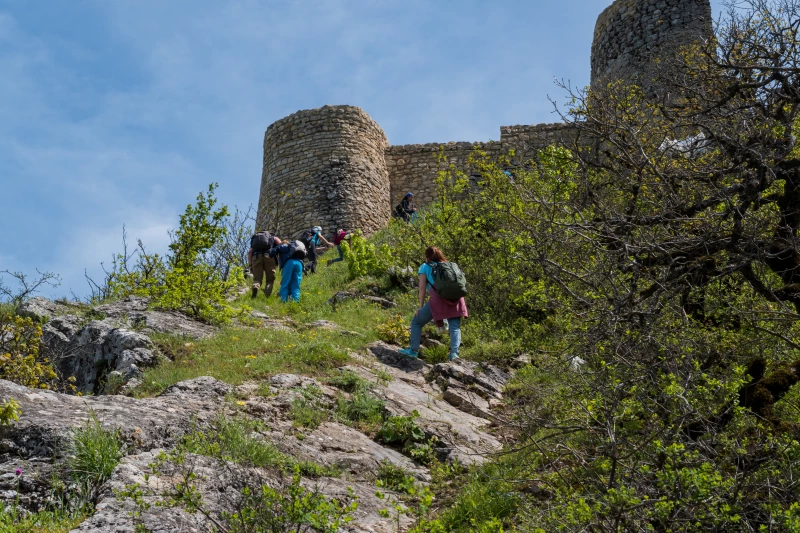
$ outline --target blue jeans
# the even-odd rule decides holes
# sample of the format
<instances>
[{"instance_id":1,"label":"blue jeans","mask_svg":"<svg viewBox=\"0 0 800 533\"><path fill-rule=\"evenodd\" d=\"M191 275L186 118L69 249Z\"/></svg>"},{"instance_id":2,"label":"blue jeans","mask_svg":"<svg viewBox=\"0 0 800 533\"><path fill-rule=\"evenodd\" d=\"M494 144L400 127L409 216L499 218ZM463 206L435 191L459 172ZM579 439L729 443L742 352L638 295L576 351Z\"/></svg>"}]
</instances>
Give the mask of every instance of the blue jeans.
<instances>
[{"instance_id":1,"label":"blue jeans","mask_svg":"<svg viewBox=\"0 0 800 533\"><path fill-rule=\"evenodd\" d=\"M415 352L419 350L422 328L427 324L433 320L429 302L426 302L411 321L411 333L410 348ZM450 354L458 354L461 341L460 321L461 317L457 317L448 319L450 339Z\"/></svg>"},{"instance_id":2,"label":"blue jeans","mask_svg":"<svg viewBox=\"0 0 800 533\"><path fill-rule=\"evenodd\" d=\"M343 261L343 254L342 250L341 245L336 245L337 250L339 254L339 257L334 259L330 260L330 263L333 264L333 263Z\"/></svg>"}]
</instances>

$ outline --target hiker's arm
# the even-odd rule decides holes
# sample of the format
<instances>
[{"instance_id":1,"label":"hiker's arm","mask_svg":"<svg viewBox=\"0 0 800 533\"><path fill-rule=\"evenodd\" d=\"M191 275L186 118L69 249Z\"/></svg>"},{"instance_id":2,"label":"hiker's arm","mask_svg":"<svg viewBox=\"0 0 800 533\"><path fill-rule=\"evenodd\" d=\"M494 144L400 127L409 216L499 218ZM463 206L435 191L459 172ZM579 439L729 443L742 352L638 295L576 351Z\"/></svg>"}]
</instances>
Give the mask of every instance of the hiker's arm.
<instances>
[{"instance_id":1,"label":"hiker's arm","mask_svg":"<svg viewBox=\"0 0 800 533\"><path fill-rule=\"evenodd\" d=\"M427 283L427 276L424 274L419 274L419 308L423 307L425 303Z\"/></svg>"},{"instance_id":2,"label":"hiker's arm","mask_svg":"<svg viewBox=\"0 0 800 533\"><path fill-rule=\"evenodd\" d=\"M328 247L332 247L333 245L326 239L321 235L320 236L320 240Z\"/></svg>"},{"instance_id":3,"label":"hiker's arm","mask_svg":"<svg viewBox=\"0 0 800 533\"><path fill-rule=\"evenodd\" d=\"M252 260L253 250L251 247L248 251L248 264L251 269L252 269Z\"/></svg>"}]
</instances>

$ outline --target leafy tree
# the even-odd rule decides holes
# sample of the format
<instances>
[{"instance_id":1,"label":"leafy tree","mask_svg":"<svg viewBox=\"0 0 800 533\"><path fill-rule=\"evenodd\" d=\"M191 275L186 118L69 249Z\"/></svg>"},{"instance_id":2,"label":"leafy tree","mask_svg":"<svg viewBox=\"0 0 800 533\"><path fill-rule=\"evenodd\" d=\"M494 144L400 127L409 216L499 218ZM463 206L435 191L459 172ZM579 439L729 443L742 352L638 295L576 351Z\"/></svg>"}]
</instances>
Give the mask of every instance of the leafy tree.
<instances>
[{"instance_id":1,"label":"leafy tree","mask_svg":"<svg viewBox=\"0 0 800 533\"><path fill-rule=\"evenodd\" d=\"M211 184L205 194L200 192L194 205L188 205L180 220L179 227L171 235L170 253L165 257L147 251L140 240L134 253L128 254L126 249L116 257L104 287L99 292L103 297L120 298L131 294L150 297L153 307L179 310L211 322L226 322L233 312L226 300L226 296L243 283L243 270L240 264L224 264L207 261L211 251L217 251L228 235L226 224L229 213L226 205L215 209L218 200L213 196L218 184Z\"/></svg>"},{"instance_id":2,"label":"leafy tree","mask_svg":"<svg viewBox=\"0 0 800 533\"><path fill-rule=\"evenodd\" d=\"M415 225L392 228L383 238L391 242L393 261L402 261L434 243L460 264L469 281L470 305L478 316L514 321L527 352L536 353L536 366L521 372L514 387L519 415L513 422L521 438L514 477L528 496L518 518L526 531L800 531L800 491L795 481L800 463L800 394L794 386L800 379L799 303L800 154L797 147L800 76L798 37L800 3L795 0L755 0L731 7L714 40L681 50L659 65L661 89L649 92L620 82L571 93L571 108L564 116L573 134L570 143L545 150L534 159L515 166L477 154L468 174L452 170L441 175L442 200Z\"/></svg>"}]
</instances>

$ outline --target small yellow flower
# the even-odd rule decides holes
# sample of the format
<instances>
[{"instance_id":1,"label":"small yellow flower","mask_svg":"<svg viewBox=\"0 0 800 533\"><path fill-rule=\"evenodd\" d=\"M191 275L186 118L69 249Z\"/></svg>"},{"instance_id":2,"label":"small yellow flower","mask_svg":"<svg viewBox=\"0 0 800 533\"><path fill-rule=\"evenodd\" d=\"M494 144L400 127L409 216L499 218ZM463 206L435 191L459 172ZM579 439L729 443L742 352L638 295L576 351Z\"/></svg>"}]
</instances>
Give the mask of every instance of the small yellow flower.
<instances>
[{"instance_id":1,"label":"small yellow flower","mask_svg":"<svg viewBox=\"0 0 800 533\"><path fill-rule=\"evenodd\" d=\"M256 356L254 355L248 355L244 358L249 359L256 359Z\"/></svg>"},{"instance_id":2,"label":"small yellow flower","mask_svg":"<svg viewBox=\"0 0 800 533\"><path fill-rule=\"evenodd\" d=\"M240 339L237 337L233 337L232 339L233 341L237 341Z\"/></svg>"},{"instance_id":3,"label":"small yellow flower","mask_svg":"<svg viewBox=\"0 0 800 533\"><path fill-rule=\"evenodd\" d=\"M245 402L243 401L237 401L236 403L241 406L244 406L245 404Z\"/></svg>"}]
</instances>

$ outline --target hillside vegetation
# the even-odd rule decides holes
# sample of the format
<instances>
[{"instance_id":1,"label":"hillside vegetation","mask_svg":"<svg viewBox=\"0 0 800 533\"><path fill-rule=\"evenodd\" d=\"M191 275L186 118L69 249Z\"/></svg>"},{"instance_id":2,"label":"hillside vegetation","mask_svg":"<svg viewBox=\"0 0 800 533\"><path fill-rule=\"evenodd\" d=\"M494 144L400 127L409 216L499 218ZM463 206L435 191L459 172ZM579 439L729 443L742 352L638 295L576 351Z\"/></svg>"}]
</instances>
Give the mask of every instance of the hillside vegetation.
<instances>
[{"instance_id":1,"label":"hillside vegetation","mask_svg":"<svg viewBox=\"0 0 800 533\"><path fill-rule=\"evenodd\" d=\"M132 396L153 397L180 381L208 375L232 385L255 383L283 372L315 377L351 395L324 408L321 393L308 386L289 408L296 427L314 428L326 420L341 420L372 438L393 444L431 472L430 483L420 484L388 466L380 475L379 487L397 490L404 505L386 496L387 516L413 516L402 528L416 532L800 531L800 278L800 53L800 4L794 0L752 1L743 9L731 9L717 29L717 40L680 51L662 65L659 90L618 83L570 93L570 106L562 117L572 127L573 139L522 162L514 153L495 161L476 150L467 169L451 167L442 155L437 200L409 224L397 220L368 239L356 233L345 247L345 261L303 279L301 302L281 305L276 296L225 300L241 283L242 253L227 254L225 269L210 265L228 233L224 228L227 208L214 209L213 186L186 210L167 259L141 252L135 262L123 253L99 293L105 299L146 293L156 307L181 310L221 326L217 335L196 341L164 334L154 340L168 361L145 371ZM413 416L388 416L369 383L339 371L377 339L403 346L416 303L416 270L431 244L460 265L468 280L470 317L464 325L462 358L517 369L505 391L505 405L493 409L493 431L505 444L504 451L478 467L438 461ZM296 473L254 505L254 516L298 493L300 475L333 475L318 465L298 462L247 440L258 428L220 420L218 439L190 433L175 460L191 453L231 461L224 435L245 451L242 465L267 464ZM29 366L1 375L49 382L54 378L31 351L19 350ZM325 509L328 531L345 524L349 510L322 498L312 505ZM274 531L236 514L243 526L225 531ZM432 342L421 357L441 363L447 356ZM359 296L380 296L397 304L393 309L382 309ZM253 309L268 316L273 326L253 321ZM349 300L331 300L340 290L350 292Z\"/></svg>"}]
</instances>

